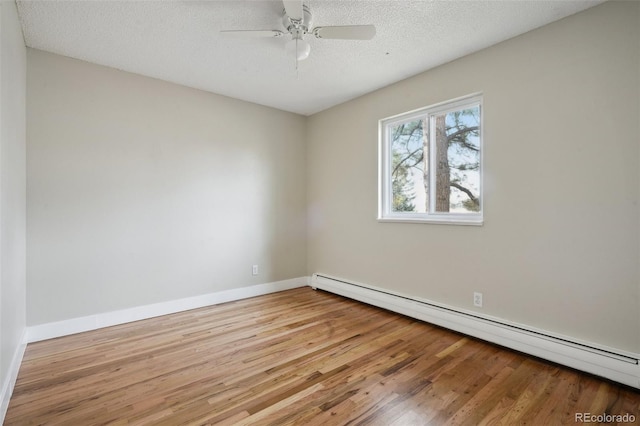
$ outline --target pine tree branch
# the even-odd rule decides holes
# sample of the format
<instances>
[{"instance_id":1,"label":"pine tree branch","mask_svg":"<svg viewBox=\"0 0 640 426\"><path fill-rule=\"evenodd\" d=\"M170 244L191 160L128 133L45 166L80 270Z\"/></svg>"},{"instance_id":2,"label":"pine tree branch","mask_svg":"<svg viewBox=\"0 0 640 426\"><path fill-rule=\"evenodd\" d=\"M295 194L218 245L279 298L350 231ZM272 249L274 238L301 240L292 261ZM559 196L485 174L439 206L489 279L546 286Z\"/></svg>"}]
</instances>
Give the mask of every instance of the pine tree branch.
<instances>
[{"instance_id":1,"label":"pine tree branch","mask_svg":"<svg viewBox=\"0 0 640 426\"><path fill-rule=\"evenodd\" d=\"M406 157L402 158L394 168L391 175L394 176L402 164L406 161L407 161L414 156L413 155L422 150L422 146L407 155ZM419 159L414 165L419 163L421 160L422 156L421 154Z\"/></svg>"},{"instance_id":2,"label":"pine tree branch","mask_svg":"<svg viewBox=\"0 0 640 426\"><path fill-rule=\"evenodd\" d=\"M473 194L470 190L462 186L455 182L450 182L450 186L455 188L465 193L476 206L479 206L479 200Z\"/></svg>"},{"instance_id":3,"label":"pine tree branch","mask_svg":"<svg viewBox=\"0 0 640 426\"><path fill-rule=\"evenodd\" d=\"M472 132L479 130L479 126L473 126L471 127L466 127L451 134L447 136L448 141L449 145L453 140L459 143L464 147L468 149L477 152L480 150L478 148L470 144L466 140L466 134Z\"/></svg>"}]
</instances>

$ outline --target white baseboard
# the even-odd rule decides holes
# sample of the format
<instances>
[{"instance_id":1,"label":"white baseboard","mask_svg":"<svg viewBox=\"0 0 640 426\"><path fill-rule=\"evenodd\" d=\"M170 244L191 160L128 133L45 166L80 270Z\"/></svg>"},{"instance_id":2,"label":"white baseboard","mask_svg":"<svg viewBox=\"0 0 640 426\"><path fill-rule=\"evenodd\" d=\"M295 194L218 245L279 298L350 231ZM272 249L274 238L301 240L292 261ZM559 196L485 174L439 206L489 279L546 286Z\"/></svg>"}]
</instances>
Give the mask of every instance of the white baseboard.
<instances>
[{"instance_id":1,"label":"white baseboard","mask_svg":"<svg viewBox=\"0 0 640 426\"><path fill-rule=\"evenodd\" d=\"M155 317L202 307L253 297L305 286L309 284L309 277L301 277L292 279L233 289L165 302L81 317L55 322L31 326L27 330L27 342L34 342L68 335Z\"/></svg>"},{"instance_id":2,"label":"white baseboard","mask_svg":"<svg viewBox=\"0 0 640 426\"><path fill-rule=\"evenodd\" d=\"M351 281L322 274L313 274L310 286L324 290L415 318L510 348L618 382L636 388L640 388L640 354L620 350L548 332L543 330L464 310Z\"/></svg>"},{"instance_id":3,"label":"white baseboard","mask_svg":"<svg viewBox=\"0 0 640 426\"><path fill-rule=\"evenodd\" d=\"M15 385L21 363L23 358L27 343L27 334L26 329L21 339L20 343L17 347L6 375L3 381L0 397L0 423L3 423Z\"/></svg>"}]
</instances>

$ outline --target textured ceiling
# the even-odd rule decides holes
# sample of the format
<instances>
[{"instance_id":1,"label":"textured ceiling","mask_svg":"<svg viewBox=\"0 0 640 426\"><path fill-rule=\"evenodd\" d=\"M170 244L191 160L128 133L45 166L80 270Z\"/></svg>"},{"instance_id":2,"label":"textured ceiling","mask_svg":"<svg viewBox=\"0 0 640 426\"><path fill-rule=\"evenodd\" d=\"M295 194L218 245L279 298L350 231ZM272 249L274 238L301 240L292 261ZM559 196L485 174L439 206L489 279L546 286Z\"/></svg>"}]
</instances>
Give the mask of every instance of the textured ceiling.
<instances>
[{"instance_id":1,"label":"textured ceiling","mask_svg":"<svg viewBox=\"0 0 640 426\"><path fill-rule=\"evenodd\" d=\"M295 69L294 59L285 53L283 38L255 39L239 39L220 36L219 31L225 29L282 29L282 2L278 0L220 1L36 1L17 1L26 44L31 47L252 102L302 114L309 115L549 23L600 3L602 0L527 1L523 0L491 1L384 1L366 0L350 1L304 0L311 8L314 26L372 24L377 27L377 36L369 41L324 40L307 37L312 47L311 55Z\"/></svg>"}]
</instances>

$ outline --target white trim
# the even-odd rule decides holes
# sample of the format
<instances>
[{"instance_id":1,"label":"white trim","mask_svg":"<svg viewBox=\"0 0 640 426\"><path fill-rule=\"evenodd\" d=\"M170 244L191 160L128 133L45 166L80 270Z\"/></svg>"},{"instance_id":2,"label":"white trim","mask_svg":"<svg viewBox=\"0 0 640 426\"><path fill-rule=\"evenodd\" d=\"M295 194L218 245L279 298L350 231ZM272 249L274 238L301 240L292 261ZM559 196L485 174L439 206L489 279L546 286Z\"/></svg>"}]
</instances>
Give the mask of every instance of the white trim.
<instances>
[{"instance_id":1,"label":"white trim","mask_svg":"<svg viewBox=\"0 0 640 426\"><path fill-rule=\"evenodd\" d=\"M418 319L545 359L640 389L640 354L583 341L574 338L489 316L456 308L430 301L375 287L322 274L313 274L311 286Z\"/></svg>"},{"instance_id":2,"label":"white trim","mask_svg":"<svg viewBox=\"0 0 640 426\"><path fill-rule=\"evenodd\" d=\"M416 214L420 216L413 216L409 213L402 216L390 214L382 218L377 219L378 222L401 223L432 223L454 225L459 225L482 226L484 223L483 218L470 215L464 215L470 217L458 217L450 215L444 216L431 215L427 220L423 214Z\"/></svg>"},{"instance_id":3,"label":"white trim","mask_svg":"<svg viewBox=\"0 0 640 426\"><path fill-rule=\"evenodd\" d=\"M131 322L207 306L243 299L300 287L308 286L309 277L299 277L297 278L233 289L170 301L81 317L55 322L31 326L27 328L27 339L29 343L68 335Z\"/></svg>"},{"instance_id":4,"label":"white trim","mask_svg":"<svg viewBox=\"0 0 640 426\"><path fill-rule=\"evenodd\" d=\"M5 417L14 388L27 344L27 331L25 328L20 343L17 347L6 375L2 384L2 390L0 396L0 423L4 422Z\"/></svg>"}]
</instances>

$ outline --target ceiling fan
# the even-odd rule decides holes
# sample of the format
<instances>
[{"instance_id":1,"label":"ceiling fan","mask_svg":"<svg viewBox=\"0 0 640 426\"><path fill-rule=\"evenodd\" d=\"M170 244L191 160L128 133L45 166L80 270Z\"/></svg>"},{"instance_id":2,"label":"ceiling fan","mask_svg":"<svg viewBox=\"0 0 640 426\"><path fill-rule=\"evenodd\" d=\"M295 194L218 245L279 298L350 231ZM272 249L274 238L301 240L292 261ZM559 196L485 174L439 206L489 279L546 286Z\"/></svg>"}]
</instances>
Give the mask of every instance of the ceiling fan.
<instances>
[{"instance_id":1,"label":"ceiling fan","mask_svg":"<svg viewBox=\"0 0 640 426\"><path fill-rule=\"evenodd\" d=\"M358 25L336 26L312 27L312 15L309 7L303 4L303 0L283 0L283 26L286 30L222 30L221 34L239 37L262 38L291 36L286 45L286 50L295 56L297 62L305 59L310 55L311 45L303 37L310 34L320 39L368 40L372 39L376 33L375 25Z\"/></svg>"}]
</instances>

